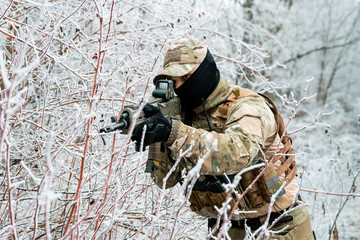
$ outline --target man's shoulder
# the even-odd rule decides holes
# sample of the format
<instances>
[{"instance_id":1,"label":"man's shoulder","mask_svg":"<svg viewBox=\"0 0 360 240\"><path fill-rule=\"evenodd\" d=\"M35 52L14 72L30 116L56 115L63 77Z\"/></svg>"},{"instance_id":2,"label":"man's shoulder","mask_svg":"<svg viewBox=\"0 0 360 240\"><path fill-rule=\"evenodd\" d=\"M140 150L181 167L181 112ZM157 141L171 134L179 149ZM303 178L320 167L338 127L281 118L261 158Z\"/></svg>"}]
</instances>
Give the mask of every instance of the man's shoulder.
<instances>
[{"instance_id":1,"label":"man's shoulder","mask_svg":"<svg viewBox=\"0 0 360 240\"><path fill-rule=\"evenodd\" d=\"M232 122L233 121L241 118L245 116L261 117L265 114L268 114L268 107L263 97L254 91L250 90L250 89L238 87L233 85L232 92L228 99L228 121Z\"/></svg>"},{"instance_id":2,"label":"man's shoulder","mask_svg":"<svg viewBox=\"0 0 360 240\"><path fill-rule=\"evenodd\" d=\"M230 85L229 88L232 94L229 96L229 100L238 100L242 98L251 97L259 97L260 95L256 92L252 90L247 88L243 88L239 86L235 85Z\"/></svg>"}]
</instances>

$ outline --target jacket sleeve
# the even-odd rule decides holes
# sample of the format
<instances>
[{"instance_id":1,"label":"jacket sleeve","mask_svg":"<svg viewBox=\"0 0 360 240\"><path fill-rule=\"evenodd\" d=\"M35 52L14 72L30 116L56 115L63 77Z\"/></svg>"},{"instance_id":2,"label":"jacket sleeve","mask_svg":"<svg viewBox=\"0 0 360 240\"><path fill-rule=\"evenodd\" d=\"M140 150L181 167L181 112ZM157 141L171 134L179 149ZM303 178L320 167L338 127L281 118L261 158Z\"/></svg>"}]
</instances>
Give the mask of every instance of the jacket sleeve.
<instances>
[{"instance_id":1,"label":"jacket sleeve","mask_svg":"<svg viewBox=\"0 0 360 240\"><path fill-rule=\"evenodd\" d=\"M192 148L183 158L184 164L188 170L194 167L198 161L208 153L212 148L214 142L217 146L212 151L210 155L205 159L201 167L200 174L204 175L233 174L250 165L252 161L258 153L260 148L264 147L267 138L276 132L274 126L274 117L271 111L261 97L247 97L239 100L232 105L228 112L226 127L224 133L211 132L186 125L180 122L180 126L174 142L168 147L171 151L173 158L179 157L180 151L185 152L188 148Z\"/></svg>"}]
</instances>

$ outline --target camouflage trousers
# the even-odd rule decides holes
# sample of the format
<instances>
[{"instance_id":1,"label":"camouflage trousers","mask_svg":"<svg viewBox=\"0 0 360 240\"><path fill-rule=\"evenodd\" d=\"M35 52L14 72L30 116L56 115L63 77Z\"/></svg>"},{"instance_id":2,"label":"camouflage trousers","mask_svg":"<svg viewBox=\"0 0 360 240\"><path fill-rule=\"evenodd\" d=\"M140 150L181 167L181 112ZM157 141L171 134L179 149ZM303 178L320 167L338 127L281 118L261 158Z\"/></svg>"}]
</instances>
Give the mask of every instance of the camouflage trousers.
<instances>
[{"instance_id":1,"label":"camouflage trousers","mask_svg":"<svg viewBox=\"0 0 360 240\"><path fill-rule=\"evenodd\" d=\"M315 234L313 233L310 221L310 216L307 207L304 206L296 209L290 212L287 216L292 216L292 220L287 222L281 223L275 227L271 228L272 233L268 236L263 235L262 239L267 239L290 240L315 240ZM239 226L235 226L228 230L228 234L232 240L253 239L257 239L258 236L253 236L245 231L244 227ZM222 237L216 239L226 239L222 236ZM217 231L213 236L217 236Z\"/></svg>"}]
</instances>

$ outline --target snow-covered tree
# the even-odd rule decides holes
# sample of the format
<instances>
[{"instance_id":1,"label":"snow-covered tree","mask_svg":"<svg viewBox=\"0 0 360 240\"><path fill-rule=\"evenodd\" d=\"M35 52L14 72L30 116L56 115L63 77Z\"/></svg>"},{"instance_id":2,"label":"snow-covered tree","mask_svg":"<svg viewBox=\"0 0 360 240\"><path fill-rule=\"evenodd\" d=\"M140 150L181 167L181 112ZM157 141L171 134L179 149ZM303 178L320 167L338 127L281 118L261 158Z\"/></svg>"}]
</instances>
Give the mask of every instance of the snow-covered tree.
<instances>
[{"instance_id":1,"label":"snow-covered tree","mask_svg":"<svg viewBox=\"0 0 360 240\"><path fill-rule=\"evenodd\" d=\"M16 1L0 2L0 148L1 152L0 167L0 238L27 239L49 238L62 239L74 238L113 239L146 238L161 239L207 239L207 221L189 212L181 185L166 190L155 187L148 174L144 173L147 153L136 153L128 135L116 133L100 134L99 129L110 124L110 116L119 116L126 104L139 104L141 100L147 100L153 91L152 79L161 68L163 56L170 43L182 37L197 37L208 45L215 57L222 74L234 83L262 92L268 91L275 99L290 125L289 130L294 132L299 155L299 165L307 167L303 175L303 189L339 193L343 197L303 192L313 214L314 230L329 230L320 232L320 239L337 234L346 237L357 236L344 232L353 222L355 230L358 224L342 217L346 208L357 196L359 149L359 109L354 99L358 96L357 72L356 65L359 34L358 25L359 3L331 1L243 1L190 0L184 1L163 0L101 1L55 1ZM327 114L336 108L341 107L341 116ZM327 226L319 227L322 222L322 210L327 220ZM305 81L313 77L308 91ZM337 119L333 126L328 124L328 119ZM306 99L317 91L317 98ZM323 102L328 104L327 109L322 109Z\"/></svg>"}]
</instances>

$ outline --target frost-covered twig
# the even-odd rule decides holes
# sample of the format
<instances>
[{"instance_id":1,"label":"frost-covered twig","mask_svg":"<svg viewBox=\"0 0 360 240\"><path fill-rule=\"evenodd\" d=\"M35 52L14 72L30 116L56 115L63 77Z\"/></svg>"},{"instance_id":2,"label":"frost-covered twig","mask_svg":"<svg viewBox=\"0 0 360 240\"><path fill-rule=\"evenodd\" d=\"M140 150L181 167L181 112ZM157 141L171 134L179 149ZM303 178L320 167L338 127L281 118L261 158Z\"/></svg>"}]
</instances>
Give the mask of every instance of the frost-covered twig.
<instances>
[{"instance_id":1,"label":"frost-covered twig","mask_svg":"<svg viewBox=\"0 0 360 240\"><path fill-rule=\"evenodd\" d=\"M330 195L339 196L356 197L360 197L360 194L352 193L339 193L324 191L314 190L302 188L300 190L305 192L316 193L314 194Z\"/></svg>"},{"instance_id":2,"label":"frost-covered twig","mask_svg":"<svg viewBox=\"0 0 360 240\"><path fill-rule=\"evenodd\" d=\"M218 143L216 139L215 139L212 144L210 149L203 155L198 159L195 166L188 172L185 180L183 183L183 185L186 191L186 199L181 205L177 211L176 214L175 218L174 225L171 232L170 238L171 240L175 232L175 227L179 216L180 210L184 207L186 203L189 199L192 192L193 187L200 176L200 171L205 160L208 159L212 152L218 148Z\"/></svg>"}]
</instances>

